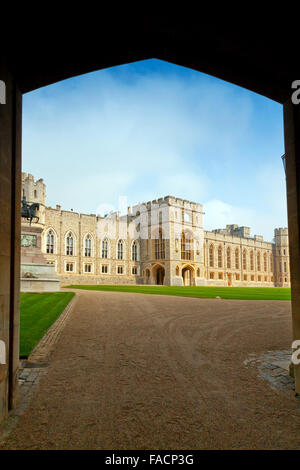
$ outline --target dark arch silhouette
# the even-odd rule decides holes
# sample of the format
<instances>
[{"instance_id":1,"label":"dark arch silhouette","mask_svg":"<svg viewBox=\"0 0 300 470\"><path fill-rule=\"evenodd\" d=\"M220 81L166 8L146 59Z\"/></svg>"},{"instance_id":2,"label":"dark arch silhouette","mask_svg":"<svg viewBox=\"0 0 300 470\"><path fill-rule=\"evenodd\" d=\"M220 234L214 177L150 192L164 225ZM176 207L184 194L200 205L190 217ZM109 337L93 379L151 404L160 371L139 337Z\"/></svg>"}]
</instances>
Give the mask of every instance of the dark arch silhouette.
<instances>
[{"instance_id":1,"label":"dark arch silhouette","mask_svg":"<svg viewBox=\"0 0 300 470\"><path fill-rule=\"evenodd\" d=\"M8 214L2 221L0 244L3 249L1 269L8 274L0 282L2 316L4 326L0 332L8 348L8 370L1 388L2 416L15 406L18 394L18 364L19 311L20 231L21 156L22 94L35 89L67 78L117 65L153 58L164 60L209 74L261 94L284 105L285 156L289 233L289 246L291 267L293 339L300 339L300 110L300 106L291 101L292 81L300 79L300 67L298 58L298 25L290 23L291 15L296 16L295 6L291 12L289 4L280 7L278 19L270 18L264 19L256 12L255 19L246 23L243 19L230 23L229 16L218 23L214 14L211 20L206 14L202 19L185 10L177 16L148 13L137 21L128 16L114 13L109 16L110 21L101 20L89 10L81 8L77 19L58 15L56 9L50 9L47 13L49 21L45 24L43 11L32 16L29 6L22 18L22 24L16 24L16 15L5 15L6 28L1 29L0 80L5 83L5 104L0 105L0 168L0 203L3 213ZM300 365L295 368L296 390L300 395ZM80 25L88 25L88 34L83 34ZM289 23L289 28L282 33L282 25ZM18 35L13 40L9 39L12 34ZM32 36L27 31L35 32Z\"/></svg>"}]
</instances>

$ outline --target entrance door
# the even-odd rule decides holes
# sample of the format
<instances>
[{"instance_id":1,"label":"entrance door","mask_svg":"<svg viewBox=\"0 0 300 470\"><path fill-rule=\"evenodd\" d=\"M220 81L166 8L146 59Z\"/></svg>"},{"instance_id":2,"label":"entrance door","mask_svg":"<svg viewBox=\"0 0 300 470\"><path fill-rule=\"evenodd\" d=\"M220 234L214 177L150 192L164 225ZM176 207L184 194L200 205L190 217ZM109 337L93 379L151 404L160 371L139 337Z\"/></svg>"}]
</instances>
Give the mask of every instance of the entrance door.
<instances>
[{"instance_id":1,"label":"entrance door","mask_svg":"<svg viewBox=\"0 0 300 470\"><path fill-rule=\"evenodd\" d=\"M156 284L159 285L163 285L164 281L164 273L165 275L164 269L160 267L160 268L157 269L156 276Z\"/></svg>"},{"instance_id":2,"label":"entrance door","mask_svg":"<svg viewBox=\"0 0 300 470\"><path fill-rule=\"evenodd\" d=\"M192 285L191 278L192 278L191 274L191 270L189 268L185 268L182 273L183 277L183 282L184 286L190 286Z\"/></svg>"}]
</instances>

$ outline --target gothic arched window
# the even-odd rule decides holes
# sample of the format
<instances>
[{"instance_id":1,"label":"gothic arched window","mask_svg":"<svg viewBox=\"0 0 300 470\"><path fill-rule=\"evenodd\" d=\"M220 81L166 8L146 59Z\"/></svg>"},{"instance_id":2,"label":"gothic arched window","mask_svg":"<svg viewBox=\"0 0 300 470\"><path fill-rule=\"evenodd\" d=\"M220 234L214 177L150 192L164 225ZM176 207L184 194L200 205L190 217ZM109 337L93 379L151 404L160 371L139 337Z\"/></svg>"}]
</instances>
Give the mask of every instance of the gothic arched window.
<instances>
[{"instance_id":1,"label":"gothic arched window","mask_svg":"<svg viewBox=\"0 0 300 470\"><path fill-rule=\"evenodd\" d=\"M247 253L245 248L243 251L243 270L247 270Z\"/></svg>"},{"instance_id":2,"label":"gothic arched window","mask_svg":"<svg viewBox=\"0 0 300 470\"><path fill-rule=\"evenodd\" d=\"M214 248L212 244L211 244L209 248L209 265L210 267L214 267Z\"/></svg>"},{"instance_id":3,"label":"gothic arched window","mask_svg":"<svg viewBox=\"0 0 300 470\"><path fill-rule=\"evenodd\" d=\"M52 230L49 230L47 234L46 241L46 253L53 254L54 252L54 234Z\"/></svg>"},{"instance_id":4,"label":"gothic arched window","mask_svg":"<svg viewBox=\"0 0 300 470\"><path fill-rule=\"evenodd\" d=\"M66 238L66 255L74 255L74 241L72 233L73 232L69 232Z\"/></svg>"},{"instance_id":5,"label":"gothic arched window","mask_svg":"<svg viewBox=\"0 0 300 470\"><path fill-rule=\"evenodd\" d=\"M218 267L221 268L222 266L222 248L220 245L218 248Z\"/></svg>"},{"instance_id":6,"label":"gothic arched window","mask_svg":"<svg viewBox=\"0 0 300 470\"><path fill-rule=\"evenodd\" d=\"M229 246L227 249L227 268L231 268L231 251Z\"/></svg>"},{"instance_id":7,"label":"gothic arched window","mask_svg":"<svg viewBox=\"0 0 300 470\"><path fill-rule=\"evenodd\" d=\"M165 259L165 241L163 237L162 229L159 229L158 233L155 238L155 259Z\"/></svg>"},{"instance_id":8,"label":"gothic arched window","mask_svg":"<svg viewBox=\"0 0 300 470\"><path fill-rule=\"evenodd\" d=\"M106 239L105 238L102 242L102 258L108 258L108 240Z\"/></svg>"},{"instance_id":9,"label":"gothic arched window","mask_svg":"<svg viewBox=\"0 0 300 470\"><path fill-rule=\"evenodd\" d=\"M181 259L186 260L191 260L192 258L192 243L193 241L189 233L182 232L181 241Z\"/></svg>"},{"instance_id":10,"label":"gothic arched window","mask_svg":"<svg viewBox=\"0 0 300 470\"><path fill-rule=\"evenodd\" d=\"M117 258L120 260L124 259L123 258L123 241L121 240L119 240L118 243Z\"/></svg>"},{"instance_id":11,"label":"gothic arched window","mask_svg":"<svg viewBox=\"0 0 300 470\"><path fill-rule=\"evenodd\" d=\"M254 254L252 250L250 253L250 270L252 270L253 272L254 268Z\"/></svg>"},{"instance_id":12,"label":"gothic arched window","mask_svg":"<svg viewBox=\"0 0 300 470\"><path fill-rule=\"evenodd\" d=\"M239 269L239 250L240 249L236 248L235 253L235 268L238 269Z\"/></svg>"},{"instance_id":13,"label":"gothic arched window","mask_svg":"<svg viewBox=\"0 0 300 470\"><path fill-rule=\"evenodd\" d=\"M137 261L137 244L135 240L132 244L132 259L133 261Z\"/></svg>"},{"instance_id":14,"label":"gothic arched window","mask_svg":"<svg viewBox=\"0 0 300 470\"><path fill-rule=\"evenodd\" d=\"M89 257L92 255L92 240L90 235L89 234L85 237L84 244L84 256Z\"/></svg>"},{"instance_id":15,"label":"gothic arched window","mask_svg":"<svg viewBox=\"0 0 300 470\"><path fill-rule=\"evenodd\" d=\"M267 272L267 255L268 254L264 253L264 271Z\"/></svg>"}]
</instances>

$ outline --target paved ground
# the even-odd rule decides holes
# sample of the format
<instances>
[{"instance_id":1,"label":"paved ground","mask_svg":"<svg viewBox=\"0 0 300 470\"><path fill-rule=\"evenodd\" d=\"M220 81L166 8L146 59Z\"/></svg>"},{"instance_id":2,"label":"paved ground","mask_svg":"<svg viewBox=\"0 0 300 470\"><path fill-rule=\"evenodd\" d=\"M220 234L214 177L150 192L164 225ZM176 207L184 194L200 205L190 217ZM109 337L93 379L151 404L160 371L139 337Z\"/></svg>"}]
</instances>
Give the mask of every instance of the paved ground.
<instances>
[{"instance_id":1,"label":"paved ground","mask_svg":"<svg viewBox=\"0 0 300 470\"><path fill-rule=\"evenodd\" d=\"M264 365L277 360L274 351L282 351L282 356L286 355L291 343L290 302L283 301L254 301L199 299L111 292L76 291L79 297L49 359L49 367L44 368L30 405L23 411L9 437L0 444L0 449L245 449L300 449L300 401L289 387L280 388L263 376L268 368Z\"/></svg>"}]
</instances>

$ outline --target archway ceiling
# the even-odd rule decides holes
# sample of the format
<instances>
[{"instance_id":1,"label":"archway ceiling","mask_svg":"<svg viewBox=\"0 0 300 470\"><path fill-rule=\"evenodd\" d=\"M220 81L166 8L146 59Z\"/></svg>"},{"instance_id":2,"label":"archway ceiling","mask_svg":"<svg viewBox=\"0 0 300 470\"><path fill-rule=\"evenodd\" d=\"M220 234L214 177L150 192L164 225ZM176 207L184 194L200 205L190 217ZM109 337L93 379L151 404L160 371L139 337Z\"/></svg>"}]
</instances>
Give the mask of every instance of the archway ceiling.
<instances>
[{"instance_id":1,"label":"archway ceiling","mask_svg":"<svg viewBox=\"0 0 300 470\"><path fill-rule=\"evenodd\" d=\"M1 54L6 56L21 91L26 92L77 75L117 65L153 58L164 60L209 74L244 87L282 103L289 98L291 91L291 82L300 78L300 62L298 58L298 28L290 27L283 35L280 22L259 22L258 17L247 25L242 21L230 24L227 20L217 26L216 21L190 14L190 18L172 19L153 15L142 19L137 23L130 19L116 19L112 16L110 21L90 16L87 22L83 11L81 24L59 20L58 13L54 23L35 20L33 32L30 24L25 22L16 31L19 41L6 41Z\"/></svg>"}]
</instances>

